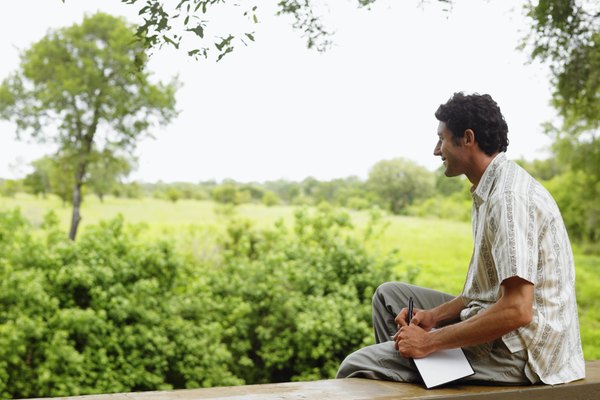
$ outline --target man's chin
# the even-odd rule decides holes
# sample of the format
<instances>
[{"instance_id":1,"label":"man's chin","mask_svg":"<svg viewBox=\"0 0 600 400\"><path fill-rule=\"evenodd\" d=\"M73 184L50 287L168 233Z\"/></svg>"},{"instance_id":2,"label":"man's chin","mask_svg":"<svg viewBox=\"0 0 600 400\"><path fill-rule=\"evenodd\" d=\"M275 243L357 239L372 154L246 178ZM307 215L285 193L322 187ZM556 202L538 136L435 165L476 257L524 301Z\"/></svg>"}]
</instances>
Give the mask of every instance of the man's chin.
<instances>
[{"instance_id":1,"label":"man's chin","mask_svg":"<svg viewBox=\"0 0 600 400\"><path fill-rule=\"evenodd\" d=\"M452 171L447 168L446 168L444 172L446 177L455 177L460 175L462 174L455 172L457 171Z\"/></svg>"}]
</instances>

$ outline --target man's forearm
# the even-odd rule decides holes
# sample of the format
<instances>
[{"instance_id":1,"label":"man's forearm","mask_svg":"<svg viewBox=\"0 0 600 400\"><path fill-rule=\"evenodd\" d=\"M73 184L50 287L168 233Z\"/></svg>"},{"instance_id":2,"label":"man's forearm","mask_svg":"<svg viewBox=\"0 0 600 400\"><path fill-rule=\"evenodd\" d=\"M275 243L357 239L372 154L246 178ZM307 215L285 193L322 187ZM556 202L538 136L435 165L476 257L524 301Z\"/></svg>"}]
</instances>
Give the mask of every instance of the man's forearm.
<instances>
[{"instance_id":1,"label":"man's forearm","mask_svg":"<svg viewBox=\"0 0 600 400\"><path fill-rule=\"evenodd\" d=\"M430 333L430 338L434 351L446 349L476 345L492 341L497 339L519 327L520 325L514 323L514 314L505 310L499 310L496 304L486 310L464 321L450 325Z\"/></svg>"},{"instance_id":2,"label":"man's forearm","mask_svg":"<svg viewBox=\"0 0 600 400\"><path fill-rule=\"evenodd\" d=\"M460 316L460 312L465 308L464 299L460 295L450 301L445 303L430 310L434 315L437 327L443 326L451 322L457 321Z\"/></svg>"},{"instance_id":3,"label":"man's forearm","mask_svg":"<svg viewBox=\"0 0 600 400\"><path fill-rule=\"evenodd\" d=\"M482 312L466 320L443 328L430 333L430 338L433 351L437 350L481 344L495 340L516 329L529 323L532 317L533 285L519 278L511 278L502 288L503 295L498 301Z\"/></svg>"}]
</instances>

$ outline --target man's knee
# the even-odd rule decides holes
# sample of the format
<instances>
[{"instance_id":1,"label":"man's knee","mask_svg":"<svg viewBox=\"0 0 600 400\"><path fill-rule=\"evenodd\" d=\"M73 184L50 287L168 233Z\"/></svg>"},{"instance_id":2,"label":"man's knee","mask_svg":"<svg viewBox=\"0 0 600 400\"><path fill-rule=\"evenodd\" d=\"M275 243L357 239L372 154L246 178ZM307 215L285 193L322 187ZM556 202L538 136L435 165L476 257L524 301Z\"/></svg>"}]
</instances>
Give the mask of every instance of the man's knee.
<instances>
[{"instance_id":1,"label":"man's knee","mask_svg":"<svg viewBox=\"0 0 600 400\"><path fill-rule=\"evenodd\" d=\"M389 296L393 293L402 293L407 289L408 285L402 282L386 282L380 285L379 285L375 292L373 296L373 302L381 301L382 300Z\"/></svg>"},{"instance_id":2,"label":"man's knee","mask_svg":"<svg viewBox=\"0 0 600 400\"><path fill-rule=\"evenodd\" d=\"M352 353L346 357L341 363L336 376L337 379L346 378L351 375L359 369L356 360L356 353Z\"/></svg>"},{"instance_id":3,"label":"man's knee","mask_svg":"<svg viewBox=\"0 0 600 400\"><path fill-rule=\"evenodd\" d=\"M402 357L398 354L393 342L389 341L384 343L368 346L360 349L347 356L341 364L337 373L336 378L361 378L385 380L411 382L418 380L418 375L412 366L409 360Z\"/></svg>"}]
</instances>

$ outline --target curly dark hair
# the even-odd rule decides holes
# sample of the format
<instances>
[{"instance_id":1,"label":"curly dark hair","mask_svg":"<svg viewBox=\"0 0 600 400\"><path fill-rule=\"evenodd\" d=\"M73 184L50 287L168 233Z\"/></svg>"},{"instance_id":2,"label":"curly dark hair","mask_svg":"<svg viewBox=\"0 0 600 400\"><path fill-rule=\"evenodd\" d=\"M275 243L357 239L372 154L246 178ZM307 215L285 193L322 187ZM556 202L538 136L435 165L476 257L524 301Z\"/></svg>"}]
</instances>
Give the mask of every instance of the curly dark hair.
<instances>
[{"instance_id":1,"label":"curly dark hair","mask_svg":"<svg viewBox=\"0 0 600 400\"><path fill-rule=\"evenodd\" d=\"M499 107L489 94L485 94L481 95L476 93L471 95L466 95L461 92L457 92L444 104L440 105L435 114L436 118L440 121L445 123L448 128L452 133L455 143L459 144L459 139L463 137L466 130L470 129L474 132L476 141L481 149L488 155L492 155L498 152L506 152L509 142L507 137L508 127Z\"/></svg>"}]
</instances>

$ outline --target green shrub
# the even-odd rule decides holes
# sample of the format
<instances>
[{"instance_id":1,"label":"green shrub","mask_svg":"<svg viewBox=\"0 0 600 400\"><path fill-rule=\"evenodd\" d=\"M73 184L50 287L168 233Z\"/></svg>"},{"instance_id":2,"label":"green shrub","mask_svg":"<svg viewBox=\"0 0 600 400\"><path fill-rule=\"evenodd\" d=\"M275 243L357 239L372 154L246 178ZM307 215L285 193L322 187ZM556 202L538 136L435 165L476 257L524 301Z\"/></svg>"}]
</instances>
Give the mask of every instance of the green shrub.
<instances>
[{"instance_id":1,"label":"green shrub","mask_svg":"<svg viewBox=\"0 0 600 400\"><path fill-rule=\"evenodd\" d=\"M46 215L41 232L32 233L32 229L18 211L0 213L0 394L1 398L22 397L41 397L230 385L333 377L341 360L353 350L372 341L370 302L373 291L382 282L393 279L392 268L398 261L388 255L369 254L365 249L365 239L356 238L348 215L325 208L315 211L299 210L292 228L279 221L272 229L257 230L249 222L231 218L225 232L212 237L205 251L186 249L167 236L149 240L141 227L126 227L121 217L88 228L74 244L58 229L56 215ZM369 230L370 241L377 239Z\"/></svg>"},{"instance_id":2,"label":"green shrub","mask_svg":"<svg viewBox=\"0 0 600 400\"><path fill-rule=\"evenodd\" d=\"M230 362L231 354L220 341L220 333L207 318L186 319L183 304L188 301L182 288L187 284L187 273L168 241L140 239L134 230L125 230L122 217L88 229L76 244L59 239L51 232L57 228L48 218L46 241L31 238L28 225L18 212L0 213L0 246L3 250L0 255L0 392L2 398L56 396L231 384L242 383L223 366Z\"/></svg>"},{"instance_id":3,"label":"green shrub","mask_svg":"<svg viewBox=\"0 0 600 400\"><path fill-rule=\"evenodd\" d=\"M397 260L388 256L376 257L367 253L363 244L351 234L353 229L348 214L323 209L313 213L303 210L296 212L293 229L289 229L281 222L274 229L256 230L249 221L231 220L222 243L224 257L213 269L218 273L211 274L210 285L216 298L224 299L221 308L214 311L225 326L223 339L237 361L231 367L231 371L247 383L277 382L304 379L332 378L341 360L353 350L372 341L370 297L379 284L394 277L391 269Z\"/></svg>"}]
</instances>

